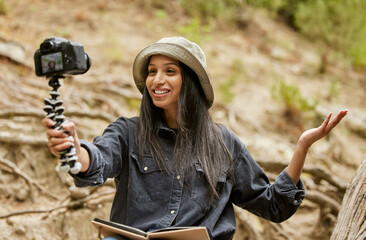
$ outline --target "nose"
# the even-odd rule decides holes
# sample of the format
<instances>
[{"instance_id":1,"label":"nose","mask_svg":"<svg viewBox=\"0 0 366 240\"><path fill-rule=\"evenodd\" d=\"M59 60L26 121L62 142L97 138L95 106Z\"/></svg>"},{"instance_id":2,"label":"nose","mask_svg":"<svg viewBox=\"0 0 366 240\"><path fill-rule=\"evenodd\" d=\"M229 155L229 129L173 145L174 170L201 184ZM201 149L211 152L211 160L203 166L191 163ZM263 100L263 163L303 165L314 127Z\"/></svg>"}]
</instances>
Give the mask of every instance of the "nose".
<instances>
[{"instance_id":1,"label":"nose","mask_svg":"<svg viewBox=\"0 0 366 240\"><path fill-rule=\"evenodd\" d=\"M159 71L158 71L155 76L153 80L153 83L156 85L163 85L165 82L165 78L163 72Z\"/></svg>"}]
</instances>

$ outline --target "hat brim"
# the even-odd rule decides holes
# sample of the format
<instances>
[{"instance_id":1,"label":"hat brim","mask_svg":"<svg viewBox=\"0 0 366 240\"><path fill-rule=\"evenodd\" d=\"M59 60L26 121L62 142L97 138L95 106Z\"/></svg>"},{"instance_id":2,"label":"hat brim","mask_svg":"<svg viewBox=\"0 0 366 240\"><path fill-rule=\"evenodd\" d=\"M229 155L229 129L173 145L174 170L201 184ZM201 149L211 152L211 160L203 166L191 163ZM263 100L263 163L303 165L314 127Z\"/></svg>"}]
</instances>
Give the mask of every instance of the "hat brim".
<instances>
[{"instance_id":1,"label":"hat brim","mask_svg":"<svg viewBox=\"0 0 366 240\"><path fill-rule=\"evenodd\" d=\"M208 106L211 107L213 103L214 99L214 94L212 86L210 82L209 77L206 70L199 61L190 51L183 47L177 44L171 43L155 43L150 45L145 48L137 55L133 64L133 75L135 83L140 92L143 93L145 87L145 83L148 72L148 65L150 57L154 55L164 55L175 59L183 63L192 69L197 75L204 93Z\"/></svg>"}]
</instances>

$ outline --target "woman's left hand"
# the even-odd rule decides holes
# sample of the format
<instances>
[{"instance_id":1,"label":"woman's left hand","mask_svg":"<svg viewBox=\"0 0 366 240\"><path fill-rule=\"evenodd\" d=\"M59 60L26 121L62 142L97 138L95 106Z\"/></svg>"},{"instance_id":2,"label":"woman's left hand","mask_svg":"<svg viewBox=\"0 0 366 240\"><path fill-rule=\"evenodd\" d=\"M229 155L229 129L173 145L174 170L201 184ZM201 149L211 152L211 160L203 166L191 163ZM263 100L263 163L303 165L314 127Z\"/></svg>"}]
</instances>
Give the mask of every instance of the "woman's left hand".
<instances>
[{"instance_id":1,"label":"woman's left hand","mask_svg":"<svg viewBox=\"0 0 366 240\"><path fill-rule=\"evenodd\" d=\"M298 142L304 149L308 149L313 143L320 139L324 137L347 115L348 111L349 110L341 110L334 119L330 121L332 114L333 113L329 113L323 123L319 127L307 130L301 135Z\"/></svg>"}]
</instances>

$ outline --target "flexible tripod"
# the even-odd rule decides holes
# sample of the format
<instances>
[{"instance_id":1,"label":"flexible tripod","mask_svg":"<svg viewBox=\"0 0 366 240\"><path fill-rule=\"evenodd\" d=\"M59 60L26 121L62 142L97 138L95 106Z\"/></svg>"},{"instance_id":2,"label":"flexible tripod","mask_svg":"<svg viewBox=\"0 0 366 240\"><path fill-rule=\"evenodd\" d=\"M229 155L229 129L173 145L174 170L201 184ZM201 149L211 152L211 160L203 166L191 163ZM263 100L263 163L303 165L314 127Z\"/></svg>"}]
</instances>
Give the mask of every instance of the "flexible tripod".
<instances>
[{"instance_id":1,"label":"flexible tripod","mask_svg":"<svg viewBox=\"0 0 366 240\"><path fill-rule=\"evenodd\" d=\"M55 75L50 78L48 85L53 88L50 92L51 98L44 98L45 107L42 109L47 113L46 117L51 119L55 122L54 129L58 130L63 131L69 135L69 132L63 129L62 124L64 123L65 117L63 114L65 108L62 106L63 102L62 100L57 100L57 97L60 96L58 89L61 85L59 81L60 78L66 78L61 75ZM59 151L60 156L59 160L61 164L60 167L60 171L65 172L69 172L76 174L80 172L81 166L80 162L77 161L79 157L75 156L76 152L74 145L71 145L70 147L60 152Z\"/></svg>"}]
</instances>

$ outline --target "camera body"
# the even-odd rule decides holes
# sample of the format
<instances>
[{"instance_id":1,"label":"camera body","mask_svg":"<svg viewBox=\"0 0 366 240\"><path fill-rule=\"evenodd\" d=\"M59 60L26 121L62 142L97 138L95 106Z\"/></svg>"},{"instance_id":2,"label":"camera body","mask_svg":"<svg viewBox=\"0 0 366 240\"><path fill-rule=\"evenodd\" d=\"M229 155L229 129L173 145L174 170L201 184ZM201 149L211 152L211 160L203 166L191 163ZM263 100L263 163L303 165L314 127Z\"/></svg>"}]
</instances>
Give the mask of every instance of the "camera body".
<instances>
[{"instance_id":1,"label":"camera body","mask_svg":"<svg viewBox=\"0 0 366 240\"><path fill-rule=\"evenodd\" d=\"M84 47L80 43L74 42L69 41L63 38L57 37L52 37L44 40L40 45L40 49L36 50L35 55L34 53L35 71L37 76L44 76L49 77L55 75L62 75L66 74L71 75L83 74L89 70L91 63L89 56L84 52Z\"/></svg>"}]
</instances>

